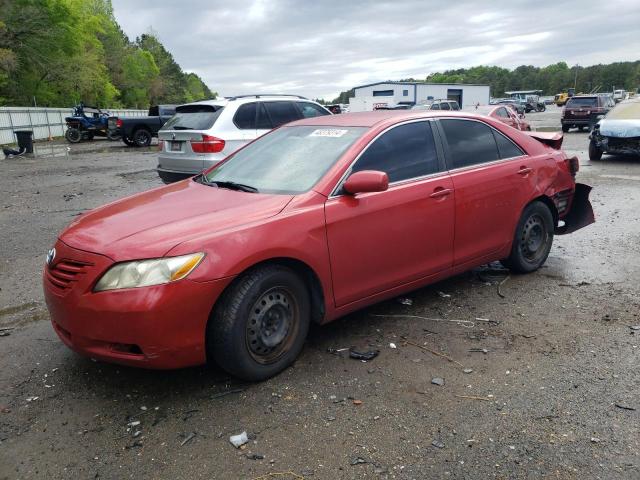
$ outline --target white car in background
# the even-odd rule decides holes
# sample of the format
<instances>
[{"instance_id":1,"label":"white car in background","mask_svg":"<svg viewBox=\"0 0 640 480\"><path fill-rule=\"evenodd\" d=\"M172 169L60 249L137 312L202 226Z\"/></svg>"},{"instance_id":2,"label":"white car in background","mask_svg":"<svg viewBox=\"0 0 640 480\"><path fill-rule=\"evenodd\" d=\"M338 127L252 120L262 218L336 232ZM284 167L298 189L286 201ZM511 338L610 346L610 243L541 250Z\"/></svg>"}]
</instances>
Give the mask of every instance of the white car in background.
<instances>
[{"instance_id":1,"label":"white car in background","mask_svg":"<svg viewBox=\"0 0 640 480\"><path fill-rule=\"evenodd\" d=\"M169 119L159 131L159 153L157 170L160 177L166 184L195 175L219 162L249 142L275 128L295 120L332 114L319 104L303 97L292 95L244 95L214 100L209 100L178 106L175 115Z\"/></svg>"}]
</instances>

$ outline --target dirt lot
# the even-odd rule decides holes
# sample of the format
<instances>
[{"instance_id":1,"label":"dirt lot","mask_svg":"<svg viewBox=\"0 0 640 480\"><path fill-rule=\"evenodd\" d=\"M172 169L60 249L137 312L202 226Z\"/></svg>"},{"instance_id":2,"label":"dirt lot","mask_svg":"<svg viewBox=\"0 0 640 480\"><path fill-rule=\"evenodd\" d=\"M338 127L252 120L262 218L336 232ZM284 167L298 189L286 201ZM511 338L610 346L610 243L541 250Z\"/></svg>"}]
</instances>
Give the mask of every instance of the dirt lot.
<instances>
[{"instance_id":1,"label":"dirt lot","mask_svg":"<svg viewBox=\"0 0 640 480\"><path fill-rule=\"evenodd\" d=\"M0 479L60 478L353 479L367 478L640 479L638 344L633 326L640 325L640 159L607 157L596 163L587 159L587 133L565 134L565 149L581 158L580 181L594 186L592 197L598 223L567 237L557 237L546 267L532 275L507 277L504 272L485 267L410 294L412 306L390 300L313 331L297 364L276 378L259 384L243 384L210 367L170 372L143 371L99 363L74 355L58 340L50 326L40 286L40 269L57 233L79 213L112 200L160 184L154 172L156 149L136 150L102 141L76 146L42 146L45 155L33 159L1 160L0 247L0 327L15 327L0 339ZM327 351L351 346L380 349L380 356L365 364ZM559 109L552 106L544 113L526 116L537 127L559 126ZM246 430L252 439L244 450L236 450L228 437ZM415 315L438 319L393 318L389 315ZM434 377L443 378L444 385L431 384ZM276 472L293 472L283 476L264 476Z\"/></svg>"}]
</instances>

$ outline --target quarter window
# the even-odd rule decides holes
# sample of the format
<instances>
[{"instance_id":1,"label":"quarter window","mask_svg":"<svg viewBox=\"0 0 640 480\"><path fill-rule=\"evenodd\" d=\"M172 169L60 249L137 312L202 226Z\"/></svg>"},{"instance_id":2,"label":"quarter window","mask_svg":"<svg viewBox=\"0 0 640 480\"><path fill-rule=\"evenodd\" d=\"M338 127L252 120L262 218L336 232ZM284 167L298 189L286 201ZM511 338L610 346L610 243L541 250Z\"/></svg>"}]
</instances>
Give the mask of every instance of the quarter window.
<instances>
[{"instance_id":1,"label":"quarter window","mask_svg":"<svg viewBox=\"0 0 640 480\"><path fill-rule=\"evenodd\" d=\"M494 130L493 132L498 148L500 155L501 159L517 157L524 155L524 152L508 138L500 133Z\"/></svg>"},{"instance_id":2,"label":"quarter window","mask_svg":"<svg viewBox=\"0 0 640 480\"><path fill-rule=\"evenodd\" d=\"M260 130L271 129L273 128L271 121L266 111L266 109L263 103L258 103L257 108L256 129Z\"/></svg>"},{"instance_id":3,"label":"quarter window","mask_svg":"<svg viewBox=\"0 0 640 480\"><path fill-rule=\"evenodd\" d=\"M490 127L482 122L457 119L442 119L440 121L445 134L449 149L451 168L460 168L493 161L500 159L500 157L495 140Z\"/></svg>"},{"instance_id":4,"label":"quarter window","mask_svg":"<svg viewBox=\"0 0 640 480\"><path fill-rule=\"evenodd\" d=\"M509 118L509 116L505 108L499 108L496 113L497 115L498 116L502 118Z\"/></svg>"},{"instance_id":5,"label":"quarter window","mask_svg":"<svg viewBox=\"0 0 640 480\"><path fill-rule=\"evenodd\" d=\"M299 119L300 115L292 102L284 101L277 102L265 102L266 109L271 119L274 128L290 122Z\"/></svg>"},{"instance_id":6,"label":"quarter window","mask_svg":"<svg viewBox=\"0 0 640 480\"><path fill-rule=\"evenodd\" d=\"M352 172L367 170L374 170L386 172L390 182L394 182L419 177L440 171L440 170L430 122L415 122L398 126L388 131L374 141L361 156L353 167Z\"/></svg>"},{"instance_id":7,"label":"quarter window","mask_svg":"<svg viewBox=\"0 0 640 480\"><path fill-rule=\"evenodd\" d=\"M240 106L236 112L233 120L236 126L240 129L256 129L256 103L248 103Z\"/></svg>"}]
</instances>

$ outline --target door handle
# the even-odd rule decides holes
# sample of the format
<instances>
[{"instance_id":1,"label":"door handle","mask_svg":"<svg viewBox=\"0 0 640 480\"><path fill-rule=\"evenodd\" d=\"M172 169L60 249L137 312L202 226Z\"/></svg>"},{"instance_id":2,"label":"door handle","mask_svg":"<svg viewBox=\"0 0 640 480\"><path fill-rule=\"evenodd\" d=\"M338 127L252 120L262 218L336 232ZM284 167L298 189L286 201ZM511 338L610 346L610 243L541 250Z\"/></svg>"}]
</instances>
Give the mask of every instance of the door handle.
<instances>
[{"instance_id":1,"label":"door handle","mask_svg":"<svg viewBox=\"0 0 640 480\"><path fill-rule=\"evenodd\" d=\"M524 175L522 176L529 174L532 170L531 168L523 166L521 166L517 173L520 175Z\"/></svg>"},{"instance_id":2,"label":"door handle","mask_svg":"<svg viewBox=\"0 0 640 480\"><path fill-rule=\"evenodd\" d=\"M432 194L430 194L431 199L432 198L437 198L447 196L452 193L452 190L441 187L437 187Z\"/></svg>"}]
</instances>

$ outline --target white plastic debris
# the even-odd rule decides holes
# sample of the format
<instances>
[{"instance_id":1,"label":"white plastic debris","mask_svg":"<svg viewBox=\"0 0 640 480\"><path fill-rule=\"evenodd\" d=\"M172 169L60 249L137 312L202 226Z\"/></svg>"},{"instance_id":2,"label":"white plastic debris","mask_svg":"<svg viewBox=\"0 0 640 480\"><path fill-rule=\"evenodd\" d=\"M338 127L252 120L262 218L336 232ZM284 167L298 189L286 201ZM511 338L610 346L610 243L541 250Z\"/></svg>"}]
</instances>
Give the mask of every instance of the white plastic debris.
<instances>
[{"instance_id":1,"label":"white plastic debris","mask_svg":"<svg viewBox=\"0 0 640 480\"><path fill-rule=\"evenodd\" d=\"M392 349L396 349L397 347L395 343L390 343L389 346Z\"/></svg>"},{"instance_id":2,"label":"white plastic debris","mask_svg":"<svg viewBox=\"0 0 640 480\"><path fill-rule=\"evenodd\" d=\"M30 396L32 397L27 397L26 400L27 402L31 402L39 399L39 396Z\"/></svg>"},{"instance_id":3,"label":"white plastic debris","mask_svg":"<svg viewBox=\"0 0 640 480\"><path fill-rule=\"evenodd\" d=\"M137 421L132 421L127 424L127 426L132 427L137 426L141 424L141 421L135 420Z\"/></svg>"},{"instance_id":4,"label":"white plastic debris","mask_svg":"<svg viewBox=\"0 0 640 480\"><path fill-rule=\"evenodd\" d=\"M243 431L242 433L238 435L234 435L230 436L229 440L236 448L240 448L243 444L244 445L249 442L248 436L246 431Z\"/></svg>"},{"instance_id":5,"label":"white plastic debris","mask_svg":"<svg viewBox=\"0 0 640 480\"><path fill-rule=\"evenodd\" d=\"M397 298L398 303L409 306L413 305L413 300L409 298L404 297L401 297Z\"/></svg>"},{"instance_id":6,"label":"white plastic debris","mask_svg":"<svg viewBox=\"0 0 640 480\"><path fill-rule=\"evenodd\" d=\"M448 294L444 292L440 291L438 291L438 295L442 298L450 298L451 296L451 294Z\"/></svg>"}]
</instances>

